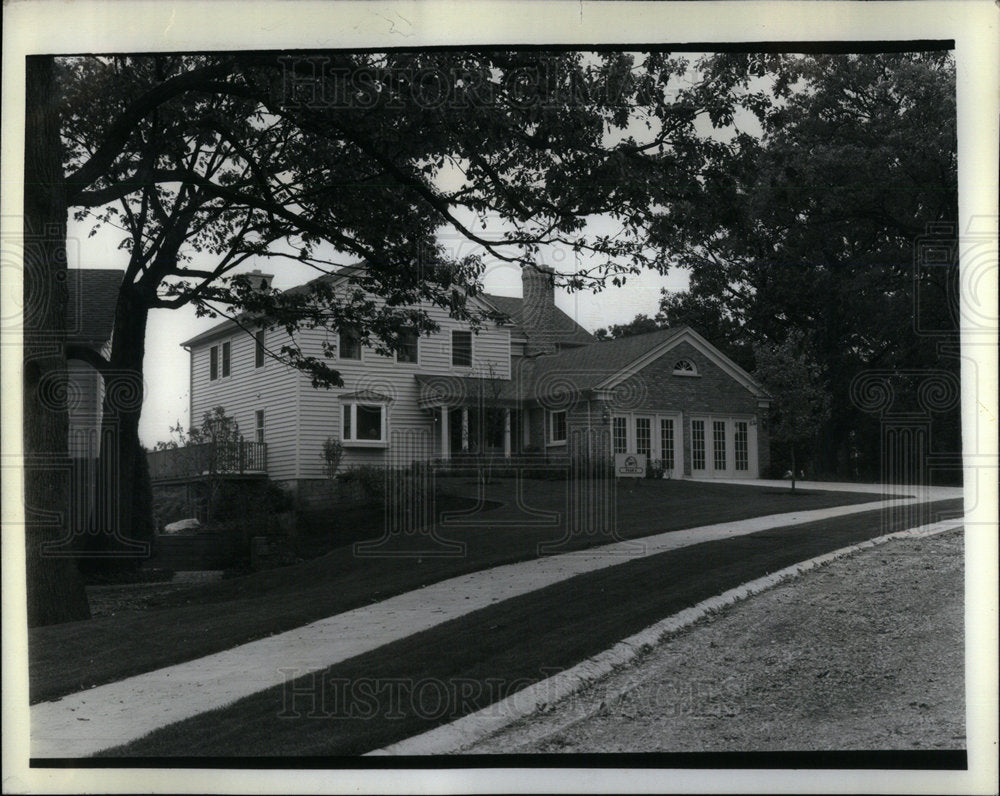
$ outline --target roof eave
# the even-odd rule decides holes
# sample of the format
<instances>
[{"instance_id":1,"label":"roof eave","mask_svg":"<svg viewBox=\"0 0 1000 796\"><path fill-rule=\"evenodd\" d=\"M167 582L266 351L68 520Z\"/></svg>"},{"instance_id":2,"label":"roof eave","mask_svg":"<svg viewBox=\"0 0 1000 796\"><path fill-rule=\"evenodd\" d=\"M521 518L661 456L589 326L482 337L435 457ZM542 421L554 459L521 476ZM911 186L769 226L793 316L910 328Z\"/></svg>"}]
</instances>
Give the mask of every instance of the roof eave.
<instances>
[{"instance_id":1,"label":"roof eave","mask_svg":"<svg viewBox=\"0 0 1000 796\"><path fill-rule=\"evenodd\" d=\"M240 329L241 327L235 320L227 319L219 324L187 340L180 343L181 348L189 348L207 342L217 337L220 337L227 333Z\"/></svg>"}]
</instances>

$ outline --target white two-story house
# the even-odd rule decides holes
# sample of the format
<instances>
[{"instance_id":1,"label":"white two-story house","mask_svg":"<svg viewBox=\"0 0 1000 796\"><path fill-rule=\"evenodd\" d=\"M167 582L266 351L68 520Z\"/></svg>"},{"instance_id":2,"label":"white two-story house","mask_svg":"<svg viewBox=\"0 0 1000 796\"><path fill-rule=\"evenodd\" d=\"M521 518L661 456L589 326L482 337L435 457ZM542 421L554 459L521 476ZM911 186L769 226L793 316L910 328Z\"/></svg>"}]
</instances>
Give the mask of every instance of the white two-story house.
<instances>
[{"instance_id":1,"label":"white two-story house","mask_svg":"<svg viewBox=\"0 0 1000 796\"><path fill-rule=\"evenodd\" d=\"M287 342L287 333L225 321L183 343L190 354L190 419L194 426L217 405L236 419L246 440L266 445L266 472L272 480L293 489L302 482L324 478L323 443L332 437L344 445L341 468L362 464L404 466L415 460L444 460L465 454L543 454L549 459L609 459L614 452L642 454L676 476L757 477L767 465L766 394L750 376L687 326L602 343L555 306L552 272L538 266L522 270L522 299L484 294L469 301L501 315L504 320L476 331L437 308L428 310L441 329L430 336L415 336L392 357L362 345L354 334L315 330L299 331L297 340L304 353L320 356L326 341L337 354L330 364L342 374L343 388L312 388L309 377L267 355ZM324 278L347 285L352 270ZM253 271L266 287L270 276Z\"/></svg>"}]
</instances>

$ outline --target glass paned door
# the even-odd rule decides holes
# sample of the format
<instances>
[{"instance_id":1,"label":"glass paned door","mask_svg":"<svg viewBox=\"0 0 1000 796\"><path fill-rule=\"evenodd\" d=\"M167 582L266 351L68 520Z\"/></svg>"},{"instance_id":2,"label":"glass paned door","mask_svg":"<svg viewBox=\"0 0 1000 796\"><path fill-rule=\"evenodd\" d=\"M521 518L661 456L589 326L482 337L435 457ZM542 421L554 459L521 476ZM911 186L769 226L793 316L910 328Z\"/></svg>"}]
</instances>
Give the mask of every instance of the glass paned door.
<instances>
[{"instance_id":1,"label":"glass paned door","mask_svg":"<svg viewBox=\"0 0 1000 796\"><path fill-rule=\"evenodd\" d=\"M734 424L735 469L739 472L747 472L749 468L748 421L736 420Z\"/></svg>"},{"instance_id":2,"label":"glass paned door","mask_svg":"<svg viewBox=\"0 0 1000 796\"><path fill-rule=\"evenodd\" d=\"M651 454L651 436L652 420L648 417L635 417L635 423L636 445L636 453L645 456L648 464Z\"/></svg>"},{"instance_id":3,"label":"glass paned door","mask_svg":"<svg viewBox=\"0 0 1000 796\"><path fill-rule=\"evenodd\" d=\"M624 453L628 452L628 441L627 424L628 418L623 416L615 416L613 419L613 444L615 453Z\"/></svg>"},{"instance_id":4,"label":"glass paned door","mask_svg":"<svg viewBox=\"0 0 1000 796\"><path fill-rule=\"evenodd\" d=\"M675 470L674 422L673 418L660 418L660 454L663 467L667 470Z\"/></svg>"},{"instance_id":5,"label":"glass paned door","mask_svg":"<svg viewBox=\"0 0 1000 796\"><path fill-rule=\"evenodd\" d=\"M713 423L713 469L716 471L725 471L727 459L726 450L726 421L716 420Z\"/></svg>"},{"instance_id":6,"label":"glass paned door","mask_svg":"<svg viewBox=\"0 0 1000 796\"><path fill-rule=\"evenodd\" d=\"M691 424L692 436L692 469L695 471L704 471L706 463L705 436L705 420L692 420Z\"/></svg>"},{"instance_id":7,"label":"glass paned door","mask_svg":"<svg viewBox=\"0 0 1000 796\"><path fill-rule=\"evenodd\" d=\"M758 477L756 428L752 419L745 417L702 416L691 420L691 452L692 474L723 478L737 478Z\"/></svg>"}]
</instances>

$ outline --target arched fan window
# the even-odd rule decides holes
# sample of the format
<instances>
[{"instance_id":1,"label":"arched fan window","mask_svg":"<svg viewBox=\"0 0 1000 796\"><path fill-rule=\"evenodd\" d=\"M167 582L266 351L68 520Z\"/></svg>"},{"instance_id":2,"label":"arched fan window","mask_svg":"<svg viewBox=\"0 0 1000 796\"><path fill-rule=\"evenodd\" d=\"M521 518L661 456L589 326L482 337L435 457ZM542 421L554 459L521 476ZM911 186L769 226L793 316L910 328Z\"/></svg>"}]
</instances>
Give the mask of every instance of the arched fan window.
<instances>
[{"instance_id":1,"label":"arched fan window","mask_svg":"<svg viewBox=\"0 0 1000 796\"><path fill-rule=\"evenodd\" d=\"M693 376L698 376L697 368L691 360L687 359L680 359L675 363L673 371L674 375Z\"/></svg>"}]
</instances>

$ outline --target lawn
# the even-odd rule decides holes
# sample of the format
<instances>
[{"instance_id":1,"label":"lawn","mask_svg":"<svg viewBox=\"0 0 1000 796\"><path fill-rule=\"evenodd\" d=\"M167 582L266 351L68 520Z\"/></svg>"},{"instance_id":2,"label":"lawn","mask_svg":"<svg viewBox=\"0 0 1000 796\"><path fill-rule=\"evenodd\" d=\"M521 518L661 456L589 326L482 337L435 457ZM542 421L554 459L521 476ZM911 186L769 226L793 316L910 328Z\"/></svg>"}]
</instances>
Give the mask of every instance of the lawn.
<instances>
[{"instance_id":1,"label":"lawn","mask_svg":"<svg viewBox=\"0 0 1000 796\"><path fill-rule=\"evenodd\" d=\"M482 499L503 504L486 510L447 517L426 532L394 535L359 558L350 546L301 564L218 582L168 595L157 609L33 629L29 635L30 694L32 702L51 699L86 688L210 654L464 573L553 553L567 552L630 538L765 515L871 501L872 494L773 490L756 487L681 481L645 481L617 485L616 523L603 532L574 533L574 512L568 511L572 484L560 481L526 481L520 500L511 480L501 479L488 487ZM466 495L477 490L474 482L455 480L446 484L448 490Z\"/></svg>"},{"instance_id":2,"label":"lawn","mask_svg":"<svg viewBox=\"0 0 1000 796\"><path fill-rule=\"evenodd\" d=\"M137 756L150 766L157 757L316 756L334 766L337 757L362 754L419 733L485 707L514 692L572 666L673 613L747 581L814 556L882 534L909 527L913 514L904 507L888 515L875 511L689 546L584 574L480 610L332 666L325 671L253 695L228 706L176 723L101 756ZM937 510L961 511L961 500L934 504Z\"/></svg>"}]
</instances>

